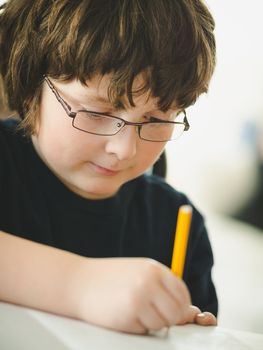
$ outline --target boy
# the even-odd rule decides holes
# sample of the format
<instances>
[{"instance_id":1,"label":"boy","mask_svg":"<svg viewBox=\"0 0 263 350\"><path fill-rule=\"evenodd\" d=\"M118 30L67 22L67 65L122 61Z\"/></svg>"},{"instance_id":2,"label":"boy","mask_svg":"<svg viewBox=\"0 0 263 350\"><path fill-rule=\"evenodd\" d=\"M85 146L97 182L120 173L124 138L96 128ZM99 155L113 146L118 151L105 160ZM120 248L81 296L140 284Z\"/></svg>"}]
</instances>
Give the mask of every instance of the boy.
<instances>
[{"instance_id":1,"label":"boy","mask_svg":"<svg viewBox=\"0 0 263 350\"><path fill-rule=\"evenodd\" d=\"M217 299L211 276L213 259L210 245L201 215L194 209L183 282L173 275L170 269L176 217L180 205L189 203L187 198L173 189L159 178L144 174L158 159L168 141L174 139L189 128L185 108L194 103L199 95L207 90L215 62L214 22L203 1L181 0L144 1L140 0L23 0L9 0L3 7L0 16L0 70L8 107L17 113L21 123L11 120L1 123L0 136L0 194L1 198L0 231L0 300L77 318L105 327L126 332L143 333L176 324L194 323L208 325L216 325Z\"/></svg>"}]
</instances>

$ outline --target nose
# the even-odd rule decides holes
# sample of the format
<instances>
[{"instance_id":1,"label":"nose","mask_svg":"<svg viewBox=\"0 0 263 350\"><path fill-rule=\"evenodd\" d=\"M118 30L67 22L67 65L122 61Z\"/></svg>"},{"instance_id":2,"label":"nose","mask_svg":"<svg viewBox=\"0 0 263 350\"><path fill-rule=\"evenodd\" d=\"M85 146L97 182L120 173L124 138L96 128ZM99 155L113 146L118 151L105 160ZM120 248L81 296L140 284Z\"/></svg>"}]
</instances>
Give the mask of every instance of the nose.
<instances>
[{"instance_id":1,"label":"nose","mask_svg":"<svg viewBox=\"0 0 263 350\"><path fill-rule=\"evenodd\" d=\"M115 135L109 137L107 142L106 145L106 152L111 154L115 154L119 161L120 160L128 160L134 157L136 153L137 149L137 144L138 136L136 131L136 127L132 126L126 125L120 132Z\"/></svg>"}]
</instances>

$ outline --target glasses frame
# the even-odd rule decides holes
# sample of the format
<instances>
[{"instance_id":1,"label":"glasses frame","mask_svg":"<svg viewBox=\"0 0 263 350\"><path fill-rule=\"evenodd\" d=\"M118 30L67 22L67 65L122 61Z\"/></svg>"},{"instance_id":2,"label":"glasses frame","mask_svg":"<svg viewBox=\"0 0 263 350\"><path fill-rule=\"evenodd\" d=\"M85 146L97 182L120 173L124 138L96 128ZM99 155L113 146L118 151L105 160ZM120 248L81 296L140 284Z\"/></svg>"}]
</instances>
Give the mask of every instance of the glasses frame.
<instances>
[{"instance_id":1,"label":"glasses frame","mask_svg":"<svg viewBox=\"0 0 263 350\"><path fill-rule=\"evenodd\" d=\"M186 112L185 110L182 111L184 115L183 122L167 121L160 120L156 121L134 122L130 122L123 119L119 117L113 116L114 115L98 112L96 112L84 109L78 110L75 112L72 111L72 107L62 98L57 90L53 84L48 77L44 74L44 79L51 90L55 96L57 100L61 105L69 117L72 118L72 125L74 128L87 133L96 135L101 136L113 136L120 132L126 125L135 126L137 127L139 137L143 140L151 142L166 142L171 141L174 139L164 141L158 140L151 140L141 137L141 129L143 125L150 124L168 124L181 125L183 124L185 128L184 128L183 132L188 131L190 127L190 125L187 119ZM74 120L79 112L91 113L95 115L99 115L111 118L118 120L122 122L121 128L114 133L110 134L100 134L81 129L74 125Z\"/></svg>"}]
</instances>

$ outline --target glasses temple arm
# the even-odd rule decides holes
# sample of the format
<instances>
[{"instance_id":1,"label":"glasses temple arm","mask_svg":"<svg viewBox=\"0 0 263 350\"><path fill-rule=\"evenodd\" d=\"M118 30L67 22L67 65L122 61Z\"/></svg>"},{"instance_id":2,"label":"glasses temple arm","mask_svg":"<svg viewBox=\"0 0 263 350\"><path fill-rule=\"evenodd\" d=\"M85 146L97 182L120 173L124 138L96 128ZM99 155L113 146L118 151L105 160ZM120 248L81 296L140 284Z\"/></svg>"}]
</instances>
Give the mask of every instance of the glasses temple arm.
<instances>
[{"instance_id":1,"label":"glasses temple arm","mask_svg":"<svg viewBox=\"0 0 263 350\"><path fill-rule=\"evenodd\" d=\"M58 101L62 106L68 115L70 117L74 118L76 115L76 113L71 111L71 108L64 100L59 94L51 82L46 75L44 78L48 85L51 90L57 99Z\"/></svg>"}]
</instances>

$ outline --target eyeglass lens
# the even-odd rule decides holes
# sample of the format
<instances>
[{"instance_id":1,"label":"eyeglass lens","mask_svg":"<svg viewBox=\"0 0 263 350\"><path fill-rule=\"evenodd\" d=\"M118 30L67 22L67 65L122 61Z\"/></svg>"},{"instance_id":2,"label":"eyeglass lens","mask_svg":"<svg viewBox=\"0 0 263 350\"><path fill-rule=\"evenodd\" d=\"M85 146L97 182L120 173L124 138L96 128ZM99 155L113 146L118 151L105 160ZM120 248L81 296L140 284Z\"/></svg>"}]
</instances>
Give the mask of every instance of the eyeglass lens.
<instances>
[{"instance_id":1,"label":"eyeglass lens","mask_svg":"<svg viewBox=\"0 0 263 350\"><path fill-rule=\"evenodd\" d=\"M115 135L122 129L125 124L122 120L108 116L98 115L98 114L82 111L78 111L73 121L73 126L78 129L85 131L89 133L100 135ZM175 139L179 137L183 132L185 128L184 123L173 124L171 123L150 123L139 126L139 131L140 137L146 140L153 141L166 141Z\"/></svg>"}]
</instances>

